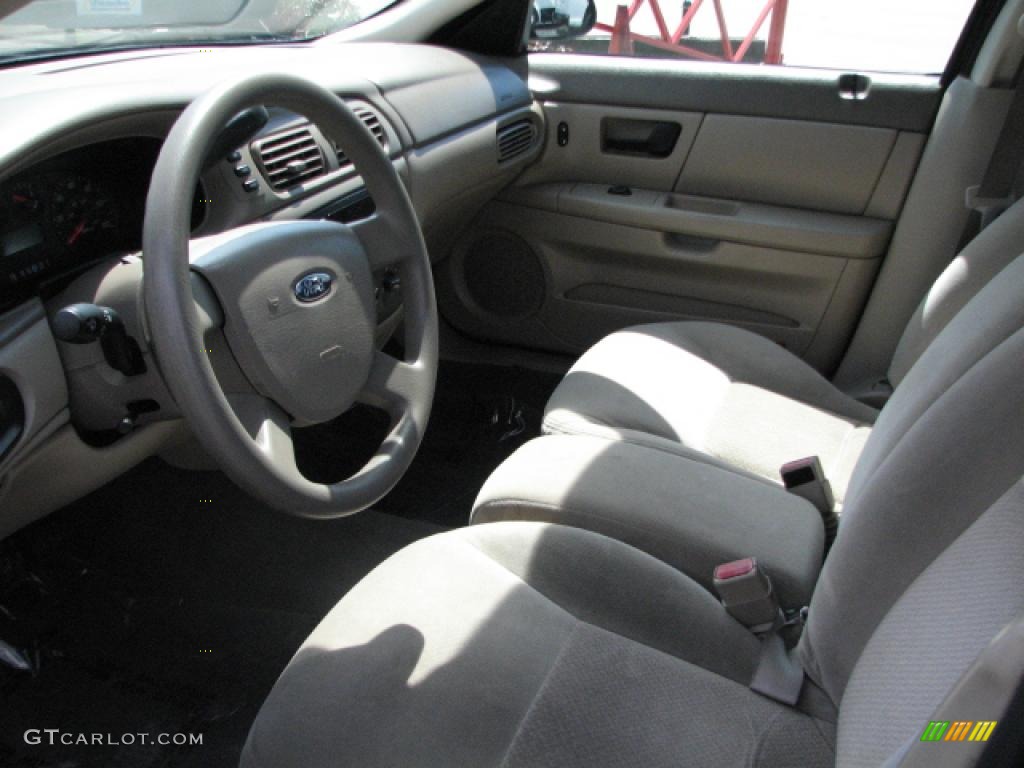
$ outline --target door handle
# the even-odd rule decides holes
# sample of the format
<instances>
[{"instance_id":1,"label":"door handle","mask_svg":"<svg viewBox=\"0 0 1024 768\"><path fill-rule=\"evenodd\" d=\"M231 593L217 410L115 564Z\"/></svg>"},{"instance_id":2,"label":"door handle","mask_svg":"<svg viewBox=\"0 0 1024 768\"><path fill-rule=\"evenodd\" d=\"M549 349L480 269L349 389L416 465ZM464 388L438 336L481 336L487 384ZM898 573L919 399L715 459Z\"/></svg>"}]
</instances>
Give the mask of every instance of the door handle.
<instances>
[{"instance_id":1,"label":"door handle","mask_svg":"<svg viewBox=\"0 0 1024 768\"><path fill-rule=\"evenodd\" d=\"M863 100L867 98L869 93L871 81L869 77L859 74L848 73L840 75L838 82L838 91L840 98L844 100L855 101Z\"/></svg>"},{"instance_id":2,"label":"door handle","mask_svg":"<svg viewBox=\"0 0 1024 768\"><path fill-rule=\"evenodd\" d=\"M607 117L602 120L601 143L602 151L606 153L619 154L657 158L665 158L672 154L682 130L681 124L677 122L645 120Z\"/></svg>"}]
</instances>

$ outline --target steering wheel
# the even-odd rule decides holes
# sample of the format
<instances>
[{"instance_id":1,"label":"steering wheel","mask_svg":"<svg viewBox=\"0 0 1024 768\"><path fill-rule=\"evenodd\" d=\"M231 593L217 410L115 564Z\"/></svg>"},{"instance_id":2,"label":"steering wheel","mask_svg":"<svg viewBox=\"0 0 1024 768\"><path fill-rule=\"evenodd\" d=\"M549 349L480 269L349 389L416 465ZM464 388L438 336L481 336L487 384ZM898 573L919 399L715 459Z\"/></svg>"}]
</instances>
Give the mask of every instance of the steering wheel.
<instances>
[{"instance_id":1,"label":"steering wheel","mask_svg":"<svg viewBox=\"0 0 1024 768\"><path fill-rule=\"evenodd\" d=\"M149 340L171 395L199 441L234 481L257 498L285 512L310 518L334 518L363 510L383 497L405 473L422 439L432 405L437 365L437 315L429 257L412 204L389 158L359 118L335 94L307 80L287 75L264 74L226 82L195 100L176 121L159 154L146 201L143 240L143 296ZM376 206L376 213L355 232L345 225L326 221L294 221L254 224L211 237L190 240L191 206L203 160L228 120L246 108L267 104L286 108L309 119L354 162ZM391 417L391 429L371 460L352 477L331 485L305 479L296 465L291 426L326 423L360 401L385 409ZM376 320L372 271L387 266L397 267L403 285L405 360L375 349ZM221 327L235 361L251 387L245 393L225 392L211 364L203 334Z\"/></svg>"}]
</instances>

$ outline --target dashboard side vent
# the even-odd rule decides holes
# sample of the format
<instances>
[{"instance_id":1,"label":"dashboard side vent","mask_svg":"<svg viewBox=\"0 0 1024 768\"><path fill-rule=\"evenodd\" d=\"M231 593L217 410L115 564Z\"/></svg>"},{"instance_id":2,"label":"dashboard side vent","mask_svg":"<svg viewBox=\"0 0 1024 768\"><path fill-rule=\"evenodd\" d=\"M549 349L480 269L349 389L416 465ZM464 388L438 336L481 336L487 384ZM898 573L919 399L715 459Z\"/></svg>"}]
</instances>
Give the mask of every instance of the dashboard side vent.
<instances>
[{"instance_id":1,"label":"dashboard side vent","mask_svg":"<svg viewBox=\"0 0 1024 768\"><path fill-rule=\"evenodd\" d=\"M364 107L353 107L354 113L359 117L377 140L381 147L387 150L388 146L388 141L386 131L379 117L372 111ZM345 153L342 149L336 147L337 161L341 169L351 164Z\"/></svg>"},{"instance_id":2,"label":"dashboard side vent","mask_svg":"<svg viewBox=\"0 0 1024 768\"><path fill-rule=\"evenodd\" d=\"M497 129L497 144L498 162L503 163L521 155L533 147L538 135L537 127L531 119L523 119Z\"/></svg>"},{"instance_id":3,"label":"dashboard side vent","mask_svg":"<svg viewBox=\"0 0 1024 768\"><path fill-rule=\"evenodd\" d=\"M305 125L276 133L256 141L251 148L271 188L278 191L283 190L323 175L325 171L325 162L321 149L309 127Z\"/></svg>"}]
</instances>

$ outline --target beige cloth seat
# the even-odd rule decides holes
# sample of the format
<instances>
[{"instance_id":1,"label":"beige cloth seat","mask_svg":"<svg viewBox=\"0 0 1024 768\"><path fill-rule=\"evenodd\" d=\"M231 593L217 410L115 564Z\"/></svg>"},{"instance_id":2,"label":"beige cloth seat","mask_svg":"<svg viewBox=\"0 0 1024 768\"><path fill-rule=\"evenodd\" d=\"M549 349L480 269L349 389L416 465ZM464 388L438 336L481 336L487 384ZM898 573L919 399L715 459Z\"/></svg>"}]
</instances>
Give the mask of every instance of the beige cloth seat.
<instances>
[{"instance_id":1,"label":"beige cloth seat","mask_svg":"<svg viewBox=\"0 0 1024 768\"><path fill-rule=\"evenodd\" d=\"M748 690L760 652L759 640L729 616L706 589L674 568L622 542L582 529L537 522L499 522L450 532L421 541L384 562L343 598L292 659L261 709L242 754L243 768L377 767L590 768L605 766L873 767L905 765L902 757L916 755L916 765L933 764L920 737L930 719L1002 720L1007 699L989 695L961 715L942 708L988 644L1024 612L1024 378L1024 259L1021 255L953 318L915 364L875 424L850 483L842 526L812 595L806 626L792 655L806 675L798 704L787 706ZM978 765L987 744L968 741L943 747L943 765ZM1024 674L1024 656L1017 647L1012 664L992 673L989 690L1014 691Z\"/></svg>"},{"instance_id":2,"label":"beige cloth seat","mask_svg":"<svg viewBox=\"0 0 1024 768\"><path fill-rule=\"evenodd\" d=\"M762 336L721 323L679 322L636 326L609 335L584 354L561 381L546 406L543 428L549 434L583 434L633 442L732 467L780 483L779 468L789 460L818 455L840 501L878 412L845 395L803 361Z\"/></svg>"},{"instance_id":3,"label":"beige cloth seat","mask_svg":"<svg viewBox=\"0 0 1024 768\"><path fill-rule=\"evenodd\" d=\"M549 434L584 434L635 442L726 466L778 483L781 464L810 455L818 455L838 502L843 503L852 472L879 412L849 397L796 356L757 334L720 323L675 322L636 326L609 335L581 356L553 393L546 407L543 428ZM905 330L887 375L897 389L924 351L964 305L1019 253L1024 239L1024 206L1019 201L969 244L935 282Z\"/></svg>"},{"instance_id":4,"label":"beige cloth seat","mask_svg":"<svg viewBox=\"0 0 1024 768\"><path fill-rule=\"evenodd\" d=\"M311 635L278 682L251 731L241 763L247 768L412 767L585 766L768 765L799 743L803 768L831 765L835 731L831 711L817 718L761 697L747 688L758 657L759 641L729 617L711 595L679 573L620 542L578 529L534 523L504 523L458 530L418 542L389 559L352 590Z\"/></svg>"}]
</instances>

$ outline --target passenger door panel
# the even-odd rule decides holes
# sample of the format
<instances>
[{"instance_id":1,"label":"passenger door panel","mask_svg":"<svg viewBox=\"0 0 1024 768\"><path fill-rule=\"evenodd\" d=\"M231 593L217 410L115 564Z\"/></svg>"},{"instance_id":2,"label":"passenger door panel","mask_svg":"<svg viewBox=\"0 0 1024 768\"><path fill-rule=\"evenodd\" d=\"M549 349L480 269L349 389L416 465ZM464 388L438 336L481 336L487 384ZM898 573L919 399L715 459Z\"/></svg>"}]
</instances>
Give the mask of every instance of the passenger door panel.
<instances>
[{"instance_id":1,"label":"passenger door panel","mask_svg":"<svg viewBox=\"0 0 1024 768\"><path fill-rule=\"evenodd\" d=\"M892 129L733 115L706 115L698 138L678 180L677 189L691 193L857 215L863 213L895 142L898 133Z\"/></svg>"},{"instance_id":2,"label":"passenger door panel","mask_svg":"<svg viewBox=\"0 0 1024 768\"><path fill-rule=\"evenodd\" d=\"M482 211L438 271L442 313L462 331L481 338L575 354L611 331L635 323L677 319L725 321L768 336L825 372L836 366L879 268L924 143L923 114L938 102L938 83L930 90L922 78L872 76L866 96L853 104L842 97L839 75L741 67L709 72L675 62L675 77L665 75L665 62L635 64L595 57L562 56L589 60L589 78L553 55L531 57L531 83L546 115L546 144L540 160ZM697 108L702 93L715 110ZM615 102L616 94L628 94L627 106Z\"/></svg>"}]
</instances>

